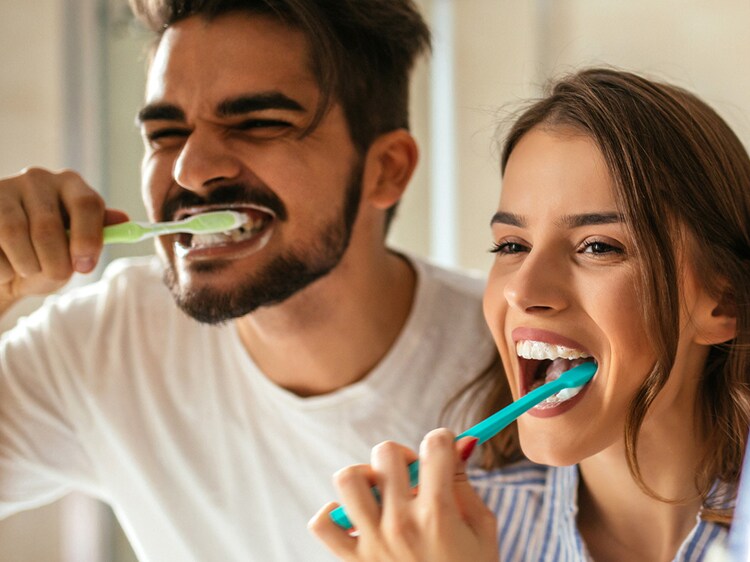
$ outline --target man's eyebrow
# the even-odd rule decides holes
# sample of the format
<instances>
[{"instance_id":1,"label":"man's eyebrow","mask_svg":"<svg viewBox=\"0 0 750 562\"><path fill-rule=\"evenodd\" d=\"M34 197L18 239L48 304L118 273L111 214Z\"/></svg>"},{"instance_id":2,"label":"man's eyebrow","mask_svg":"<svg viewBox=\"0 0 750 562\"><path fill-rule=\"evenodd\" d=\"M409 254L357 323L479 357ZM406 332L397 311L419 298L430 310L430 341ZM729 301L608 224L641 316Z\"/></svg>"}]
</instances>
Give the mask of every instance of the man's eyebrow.
<instances>
[{"instance_id":1,"label":"man's eyebrow","mask_svg":"<svg viewBox=\"0 0 750 562\"><path fill-rule=\"evenodd\" d=\"M242 95L226 99L219 103L216 109L216 116L225 118L242 115L256 111L272 109L280 109L304 112L305 108L297 101L279 92L272 91L253 94ZM137 113L136 122L139 126L147 121L159 120L178 121L184 122L186 118L183 110L173 104L156 102L146 105Z\"/></svg>"},{"instance_id":2,"label":"man's eyebrow","mask_svg":"<svg viewBox=\"0 0 750 562\"><path fill-rule=\"evenodd\" d=\"M501 212L499 211L494 214L490 222L490 226L491 225L498 223L506 224L511 226L522 227L525 225L525 219L521 216L513 213L507 212Z\"/></svg>"},{"instance_id":3,"label":"man's eyebrow","mask_svg":"<svg viewBox=\"0 0 750 562\"><path fill-rule=\"evenodd\" d=\"M226 99L217 105L216 114L219 117L229 117L238 116L256 111L272 109L279 109L305 112L305 108L297 101L277 91L271 91L254 94L242 95Z\"/></svg>"},{"instance_id":4,"label":"man's eyebrow","mask_svg":"<svg viewBox=\"0 0 750 562\"><path fill-rule=\"evenodd\" d=\"M570 228L574 228L593 225L611 224L624 222L624 217L619 213L586 213L584 214L575 214L563 216L559 223Z\"/></svg>"},{"instance_id":5,"label":"man's eyebrow","mask_svg":"<svg viewBox=\"0 0 750 562\"><path fill-rule=\"evenodd\" d=\"M143 107L138 113L136 119L136 124L141 125L147 121L158 120L181 121L185 122L185 114L183 110L173 104L165 103L151 103Z\"/></svg>"}]
</instances>

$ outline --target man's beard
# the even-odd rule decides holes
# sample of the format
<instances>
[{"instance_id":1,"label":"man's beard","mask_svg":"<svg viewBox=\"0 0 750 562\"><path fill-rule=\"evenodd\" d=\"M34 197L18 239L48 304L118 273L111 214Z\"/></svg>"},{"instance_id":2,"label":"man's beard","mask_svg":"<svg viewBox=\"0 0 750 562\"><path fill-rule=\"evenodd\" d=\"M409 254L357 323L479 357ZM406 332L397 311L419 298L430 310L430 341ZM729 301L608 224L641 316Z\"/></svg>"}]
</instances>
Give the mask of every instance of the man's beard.
<instances>
[{"instance_id":1,"label":"man's beard","mask_svg":"<svg viewBox=\"0 0 750 562\"><path fill-rule=\"evenodd\" d=\"M325 225L319 233L310 235L302 251L290 250L274 259L249 279L238 283L235 287L225 290L208 287L193 289L184 289L180 287L174 264L168 264L164 273L164 280L180 309L198 321L210 324L218 324L249 314L260 307L274 305L282 302L330 272L341 260L349 244L361 197L361 186L364 164L360 161L354 166L346 189L342 214ZM216 270L218 276L223 264L205 263L199 266L205 271Z\"/></svg>"}]
</instances>

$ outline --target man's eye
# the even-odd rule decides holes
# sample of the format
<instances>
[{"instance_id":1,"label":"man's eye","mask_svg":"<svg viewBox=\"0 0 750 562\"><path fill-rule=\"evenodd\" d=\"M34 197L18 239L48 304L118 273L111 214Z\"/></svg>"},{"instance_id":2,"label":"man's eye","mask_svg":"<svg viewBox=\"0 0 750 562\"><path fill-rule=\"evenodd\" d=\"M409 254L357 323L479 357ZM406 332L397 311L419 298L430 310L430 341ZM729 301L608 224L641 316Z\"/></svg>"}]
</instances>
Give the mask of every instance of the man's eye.
<instances>
[{"instance_id":1,"label":"man's eye","mask_svg":"<svg viewBox=\"0 0 750 562\"><path fill-rule=\"evenodd\" d=\"M162 129L158 129L144 133L146 138L151 144L158 144L173 139L181 139L186 137L190 134L188 130L179 128L166 128Z\"/></svg>"},{"instance_id":2,"label":"man's eye","mask_svg":"<svg viewBox=\"0 0 750 562\"><path fill-rule=\"evenodd\" d=\"M505 241L507 242L496 243L495 242L490 250L491 253L502 254L516 254L528 251L528 247L520 243L511 241Z\"/></svg>"},{"instance_id":3,"label":"man's eye","mask_svg":"<svg viewBox=\"0 0 750 562\"><path fill-rule=\"evenodd\" d=\"M267 128L283 128L292 126L289 122L281 120L271 119L249 119L239 123L236 128L240 130L262 129Z\"/></svg>"}]
</instances>

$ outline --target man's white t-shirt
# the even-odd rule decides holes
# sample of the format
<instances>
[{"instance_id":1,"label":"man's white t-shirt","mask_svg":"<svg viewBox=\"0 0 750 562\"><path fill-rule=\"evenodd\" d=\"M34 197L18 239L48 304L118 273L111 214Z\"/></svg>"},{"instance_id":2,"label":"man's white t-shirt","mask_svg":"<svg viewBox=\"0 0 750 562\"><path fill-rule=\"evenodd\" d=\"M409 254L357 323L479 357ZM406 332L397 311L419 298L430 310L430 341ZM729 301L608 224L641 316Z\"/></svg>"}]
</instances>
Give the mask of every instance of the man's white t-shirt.
<instances>
[{"instance_id":1,"label":"man's white t-shirt","mask_svg":"<svg viewBox=\"0 0 750 562\"><path fill-rule=\"evenodd\" d=\"M441 417L446 402L490 363L495 351L481 314L482 281L412 260L418 277L415 301L407 323L391 350L365 379L327 395L301 398L275 385L260 372L244 348L232 322L218 327L200 324L179 311L161 280L162 266L155 258L116 262L100 282L54 298L3 336L0 348L0 517L48 502L76 489L110 503L140 560L150 562L313 561L333 559L305 527L308 520L325 502L337 499L330 478L336 470L353 463L368 462L371 446L389 438L416 447L426 431L446 423Z\"/></svg>"}]
</instances>

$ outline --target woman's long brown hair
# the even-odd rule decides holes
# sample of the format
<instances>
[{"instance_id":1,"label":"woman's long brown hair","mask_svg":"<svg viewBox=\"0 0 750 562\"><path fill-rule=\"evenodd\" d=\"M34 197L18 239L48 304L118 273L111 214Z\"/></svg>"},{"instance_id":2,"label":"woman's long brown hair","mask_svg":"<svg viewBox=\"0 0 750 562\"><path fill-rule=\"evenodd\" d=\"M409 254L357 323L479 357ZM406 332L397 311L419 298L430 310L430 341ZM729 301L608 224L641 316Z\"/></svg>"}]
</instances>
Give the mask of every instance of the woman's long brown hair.
<instances>
[{"instance_id":1,"label":"woman's long brown hair","mask_svg":"<svg viewBox=\"0 0 750 562\"><path fill-rule=\"evenodd\" d=\"M506 137L501 156L502 173L518 141L534 127L571 127L593 139L603 154L614 183L616 201L634 241L641 272L638 280L644 318L657 358L656 368L644 379L631 403L624 432L628 464L635 480L648 495L670 503L682 500L661 497L644 482L638 465L637 450L639 431L653 401L667 381L673 365L679 334L680 292L677 255L686 250L705 288L737 314L737 335L732 341L712 347L703 373L695 407L697 428L707 448L695 481L704 505L702 518L728 524L733 512L720 506L727 498L717 493L714 484L721 481L735 494L748 434L750 408L750 158L737 137L713 109L687 91L671 85L655 82L634 74L606 68L587 69L554 83L548 95L527 108L514 123ZM519 453L514 427L496 441L487 467L502 465ZM508 400L505 380L488 400L486 415ZM686 232L691 243L682 244Z\"/></svg>"}]
</instances>

